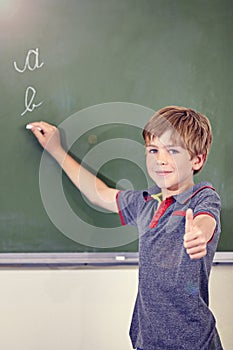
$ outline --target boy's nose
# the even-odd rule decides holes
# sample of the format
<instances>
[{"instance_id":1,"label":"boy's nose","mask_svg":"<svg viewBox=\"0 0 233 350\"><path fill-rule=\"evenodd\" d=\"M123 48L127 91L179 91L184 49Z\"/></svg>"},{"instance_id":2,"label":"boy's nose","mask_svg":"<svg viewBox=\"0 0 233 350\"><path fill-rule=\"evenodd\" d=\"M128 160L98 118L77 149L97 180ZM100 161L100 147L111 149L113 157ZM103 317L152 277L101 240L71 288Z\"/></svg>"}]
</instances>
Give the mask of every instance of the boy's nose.
<instances>
[{"instance_id":1,"label":"boy's nose","mask_svg":"<svg viewBox=\"0 0 233 350\"><path fill-rule=\"evenodd\" d=\"M166 165L167 163L167 161L166 160L158 159L157 160L157 164L160 165Z\"/></svg>"},{"instance_id":2,"label":"boy's nose","mask_svg":"<svg viewBox=\"0 0 233 350\"><path fill-rule=\"evenodd\" d=\"M166 155L162 153L161 153L157 155L157 159L156 160L158 165L164 165L168 164L168 161Z\"/></svg>"}]
</instances>

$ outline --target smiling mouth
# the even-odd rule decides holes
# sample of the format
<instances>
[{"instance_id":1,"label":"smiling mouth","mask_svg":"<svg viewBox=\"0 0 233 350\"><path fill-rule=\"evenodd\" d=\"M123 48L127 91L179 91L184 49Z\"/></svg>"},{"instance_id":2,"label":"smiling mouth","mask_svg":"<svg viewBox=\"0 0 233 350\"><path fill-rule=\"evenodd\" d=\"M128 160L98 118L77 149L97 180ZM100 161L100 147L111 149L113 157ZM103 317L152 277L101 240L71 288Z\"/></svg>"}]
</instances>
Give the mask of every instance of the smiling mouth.
<instances>
[{"instance_id":1,"label":"smiling mouth","mask_svg":"<svg viewBox=\"0 0 233 350\"><path fill-rule=\"evenodd\" d=\"M156 171L156 174L159 176L166 176L172 173L172 171Z\"/></svg>"}]
</instances>

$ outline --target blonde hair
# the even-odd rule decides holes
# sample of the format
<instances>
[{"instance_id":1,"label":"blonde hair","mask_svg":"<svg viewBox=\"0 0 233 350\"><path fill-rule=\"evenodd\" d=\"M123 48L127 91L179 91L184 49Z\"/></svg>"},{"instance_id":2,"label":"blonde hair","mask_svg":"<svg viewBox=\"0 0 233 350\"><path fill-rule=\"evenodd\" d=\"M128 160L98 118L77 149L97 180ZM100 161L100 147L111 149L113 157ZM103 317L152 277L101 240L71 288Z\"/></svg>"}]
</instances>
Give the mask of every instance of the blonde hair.
<instances>
[{"instance_id":1,"label":"blonde hair","mask_svg":"<svg viewBox=\"0 0 233 350\"><path fill-rule=\"evenodd\" d=\"M206 116L190 108L174 106L168 106L157 111L148 122L145 126L143 132L143 137L146 145L150 143L151 140L156 137L160 137L166 130L171 130L171 140L174 144L179 145L188 150L191 159L200 154L204 155L204 162L205 162L210 152L212 141L212 134L210 122ZM198 173L200 170L194 171L194 174Z\"/></svg>"}]
</instances>

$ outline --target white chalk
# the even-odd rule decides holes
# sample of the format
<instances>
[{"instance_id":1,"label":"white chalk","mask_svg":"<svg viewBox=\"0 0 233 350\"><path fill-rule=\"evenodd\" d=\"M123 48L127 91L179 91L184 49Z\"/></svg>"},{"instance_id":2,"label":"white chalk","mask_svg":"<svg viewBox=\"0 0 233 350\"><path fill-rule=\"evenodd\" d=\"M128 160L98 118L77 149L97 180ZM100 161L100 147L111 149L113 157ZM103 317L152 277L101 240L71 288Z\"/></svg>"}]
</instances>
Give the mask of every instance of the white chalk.
<instances>
[{"instance_id":1,"label":"white chalk","mask_svg":"<svg viewBox=\"0 0 233 350\"><path fill-rule=\"evenodd\" d=\"M115 260L120 261L125 261L126 260L125 256L117 256L116 255Z\"/></svg>"},{"instance_id":2,"label":"white chalk","mask_svg":"<svg viewBox=\"0 0 233 350\"><path fill-rule=\"evenodd\" d=\"M29 124L27 124L26 127L26 129L30 129L29 130L33 128L33 125ZM35 127L40 131L43 130L39 127Z\"/></svg>"}]
</instances>

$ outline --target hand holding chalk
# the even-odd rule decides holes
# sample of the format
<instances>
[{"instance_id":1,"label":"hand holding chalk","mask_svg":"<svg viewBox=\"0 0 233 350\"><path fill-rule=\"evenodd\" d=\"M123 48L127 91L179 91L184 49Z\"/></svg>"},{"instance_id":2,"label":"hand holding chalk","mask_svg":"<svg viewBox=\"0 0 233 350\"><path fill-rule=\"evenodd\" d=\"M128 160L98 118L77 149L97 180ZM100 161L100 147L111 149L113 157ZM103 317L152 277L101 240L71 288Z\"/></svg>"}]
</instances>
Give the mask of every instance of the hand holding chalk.
<instances>
[{"instance_id":1,"label":"hand holding chalk","mask_svg":"<svg viewBox=\"0 0 233 350\"><path fill-rule=\"evenodd\" d=\"M61 145L59 130L54 126L48 123L44 122L34 122L26 125L26 129L30 130L34 134L41 146L53 156L55 157L56 155L62 151L64 152L64 151Z\"/></svg>"}]
</instances>

